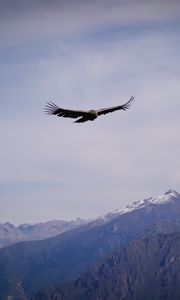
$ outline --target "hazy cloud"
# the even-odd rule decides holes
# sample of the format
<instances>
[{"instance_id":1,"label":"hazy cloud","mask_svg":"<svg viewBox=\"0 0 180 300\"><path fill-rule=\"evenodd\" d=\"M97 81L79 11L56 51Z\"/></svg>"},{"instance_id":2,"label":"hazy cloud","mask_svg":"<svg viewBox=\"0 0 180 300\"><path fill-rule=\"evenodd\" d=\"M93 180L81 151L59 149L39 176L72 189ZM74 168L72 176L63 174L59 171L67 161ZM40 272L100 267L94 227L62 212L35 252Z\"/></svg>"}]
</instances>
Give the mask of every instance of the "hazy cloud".
<instances>
[{"instance_id":1,"label":"hazy cloud","mask_svg":"<svg viewBox=\"0 0 180 300\"><path fill-rule=\"evenodd\" d=\"M87 34L87 31L96 31L98 27L101 31L103 27L107 30L109 26L117 25L117 24L123 27L130 26L145 25L152 22L158 23L172 21L179 21L179 15L180 5L179 1L174 0L170 2L167 0L146 1L148 0L130 1L119 0L103 1L102 0L84 1L80 0L76 1L27 1L18 0L12 1L7 0L1 2L0 6L1 8L0 18L1 38L2 45L27 42L27 41L42 38L47 38L77 33L83 33Z\"/></svg>"}]
</instances>

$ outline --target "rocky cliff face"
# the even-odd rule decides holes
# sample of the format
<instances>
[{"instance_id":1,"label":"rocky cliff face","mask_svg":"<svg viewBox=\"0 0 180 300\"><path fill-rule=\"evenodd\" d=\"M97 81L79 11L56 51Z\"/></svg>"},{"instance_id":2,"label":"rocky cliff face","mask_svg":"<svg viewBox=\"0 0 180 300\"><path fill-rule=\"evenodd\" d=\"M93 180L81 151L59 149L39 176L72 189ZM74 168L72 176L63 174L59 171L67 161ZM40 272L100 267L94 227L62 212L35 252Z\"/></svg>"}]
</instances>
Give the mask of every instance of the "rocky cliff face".
<instances>
[{"instance_id":1,"label":"rocky cliff face","mask_svg":"<svg viewBox=\"0 0 180 300\"><path fill-rule=\"evenodd\" d=\"M136 240L131 242L125 247L118 249L110 256L105 259L100 263L94 265L88 272L72 283L57 286L53 288L46 289L31 299L34 300L74 300L78 299L89 300L142 300L146 299L150 300L154 299L159 300L165 299L170 300L176 300L180 299L180 233L173 233L168 235L160 234L141 240Z\"/></svg>"}]
</instances>

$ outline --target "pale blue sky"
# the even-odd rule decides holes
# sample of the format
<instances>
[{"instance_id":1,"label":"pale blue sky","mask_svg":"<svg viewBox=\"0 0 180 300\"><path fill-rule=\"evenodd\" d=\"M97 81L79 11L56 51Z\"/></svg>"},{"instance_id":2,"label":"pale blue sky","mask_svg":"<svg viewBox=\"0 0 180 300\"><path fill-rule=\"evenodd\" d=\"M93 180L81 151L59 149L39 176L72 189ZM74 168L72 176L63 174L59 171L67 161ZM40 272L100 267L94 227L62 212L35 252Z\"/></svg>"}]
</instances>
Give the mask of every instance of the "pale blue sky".
<instances>
[{"instance_id":1,"label":"pale blue sky","mask_svg":"<svg viewBox=\"0 0 180 300\"><path fill-rule=\"evenodd\" d=\"M17 224L28 222L32 223L54 219L70 219L78 217L86 218L93 217L124 206L130 202L161 194L170 188L179 191L180 169L180 141L179 137L180 121L180 2L161 0L151 1L139 0L129 1L119 0L55 1L5 0L0 2L0 129L1 150L0 155L0 222L8 221ZM106 107L123 103L129 99L132 94L136 97L136 101L129 111L116 113L99 118L95 121L79 125L73 124L73 120L45 116L42 109L47 101L52 101L65 108L85 109Z\"/></svg>"}]
</instances>

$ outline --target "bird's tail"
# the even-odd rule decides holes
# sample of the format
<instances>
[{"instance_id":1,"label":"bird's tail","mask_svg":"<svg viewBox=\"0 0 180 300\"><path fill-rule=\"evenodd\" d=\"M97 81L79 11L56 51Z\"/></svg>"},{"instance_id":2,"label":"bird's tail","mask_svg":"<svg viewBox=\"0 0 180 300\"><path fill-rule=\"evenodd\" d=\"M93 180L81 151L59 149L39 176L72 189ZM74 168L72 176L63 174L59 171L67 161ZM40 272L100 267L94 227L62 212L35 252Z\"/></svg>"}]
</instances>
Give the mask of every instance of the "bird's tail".
<instances>
[{"instance_id":1,"label":"bird's tail","mask_svg":"<svg viewBox=\"0 0 180 300\"><path fill-rule=\"evenodd\" d=\"M59 108L55 103L51 102L47 102L47 104L45 106L44 110L47 115L51 115L54 114L55 111Z\"/></svg>"}]
</instances>

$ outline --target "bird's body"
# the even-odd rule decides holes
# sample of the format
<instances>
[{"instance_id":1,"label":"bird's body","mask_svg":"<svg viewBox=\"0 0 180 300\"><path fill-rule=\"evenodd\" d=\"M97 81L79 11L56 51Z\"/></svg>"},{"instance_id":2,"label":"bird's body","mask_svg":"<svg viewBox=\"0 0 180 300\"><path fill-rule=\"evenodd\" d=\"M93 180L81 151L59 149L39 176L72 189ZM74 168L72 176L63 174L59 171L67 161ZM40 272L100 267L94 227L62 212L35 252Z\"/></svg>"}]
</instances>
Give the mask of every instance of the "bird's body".
<instances>
[{"instance_id":1,"label":"bird's body","mask_svg":"<svg viewBox=\"0 0 180 300\"><path fill-rule=\"evenodd\" d=\"M87 121L91 121L95 120L98 116L119 110L125 110L129 109L130 106L132 101L134 101L135 97L132 96L129 100L129 101L122 105L106 108L101 109L97 110L86 110L88 111L82 110L76 110L64 109L59 107L55 104L52 102L48 102L45 107L45 110L48 115L56 115L60 117L71 118L79 118L73 123L82 123Z\"/></svg>"}]
</instances>

